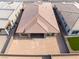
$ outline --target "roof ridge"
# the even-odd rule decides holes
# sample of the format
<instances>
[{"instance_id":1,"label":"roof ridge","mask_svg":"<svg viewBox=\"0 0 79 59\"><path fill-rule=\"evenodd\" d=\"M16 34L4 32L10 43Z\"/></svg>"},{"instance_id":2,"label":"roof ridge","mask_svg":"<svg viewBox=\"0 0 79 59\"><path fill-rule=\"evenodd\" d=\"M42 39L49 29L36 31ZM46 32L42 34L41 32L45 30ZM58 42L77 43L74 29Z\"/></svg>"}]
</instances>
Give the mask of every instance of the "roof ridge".
<instances>
[{"instance_id":1,"label":"roof ridge","mask_svg":"<svg viewBox=\"0 0 79 59\"><path fill-rule=\"evenodd\" d=\"M75 25L78 20L79 17L78 16L77 20L76 20L71 28L72 29Z\"/></svg>"},{"instance_id":2,"label":"roof ridge","mask_svg":"<svg viewBox=\"0 0 79 59\"><path fill-rule=\"evenodd\" d=\"M43 26L38 22L40 21L41 23L47 27L41 20L38 20L37 21L47 32L49 31L45 28L43 27L45 26ZM39 13L38 16L39 17L40 17Z\"/></svg>"},{"instance_id":3,"label":"roof ridge","mask_svg":"<svg viewBox=\"0 0 79 59\"><path fill-rule=\"evenodd\" d=\"M33 21L27 26L25 28L23 32L27 29L28 29L30 25L30 27L36 23L33 23L37 21L37 19L34 19L38 16L36 15L33 19ZM34 20L35 20L35 21L34 22Z\"/></svg>"},{"instance_id":4,"label":"roof ridge","mask_svg":"<svg viewBox=\"0 0 79 59\"><path fill-rule=\"evenodd\" d=\"M57 29L46 20L44 19L46 18L43 18L40 14L39 16L41 17L51 26L54 28L56 29L54 30L57 30L59 32Z\"/></svg>"},{"instance_id":5,"label":"roof ridge","mask_svg":"<svg viewBox=\"0 0 79 59\"><path fill-rule=\"evenodd\" d=\"M43 30L44 29L47 33L48 31L40 24L37 20L37 24L39 24Z\"/></svg>"}]
</instances>

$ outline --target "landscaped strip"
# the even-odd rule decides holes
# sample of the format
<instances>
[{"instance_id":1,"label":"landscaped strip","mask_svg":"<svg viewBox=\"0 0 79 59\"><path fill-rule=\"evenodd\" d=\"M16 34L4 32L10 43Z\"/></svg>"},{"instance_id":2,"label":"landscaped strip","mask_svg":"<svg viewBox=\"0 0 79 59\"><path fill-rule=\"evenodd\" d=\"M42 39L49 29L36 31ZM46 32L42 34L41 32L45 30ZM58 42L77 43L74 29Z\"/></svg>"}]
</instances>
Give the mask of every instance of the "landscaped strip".
<instances>
[{"instance_id":1,"label":"landscaped strip","mask_svg":"<svg viewBox=\"0 0 79 59\"><path fill-rule=\"evenodd\" d=\"M70 47L73 51L79 51L79 37L69 37L68 40Z\"/></svg>"}]
</instances>

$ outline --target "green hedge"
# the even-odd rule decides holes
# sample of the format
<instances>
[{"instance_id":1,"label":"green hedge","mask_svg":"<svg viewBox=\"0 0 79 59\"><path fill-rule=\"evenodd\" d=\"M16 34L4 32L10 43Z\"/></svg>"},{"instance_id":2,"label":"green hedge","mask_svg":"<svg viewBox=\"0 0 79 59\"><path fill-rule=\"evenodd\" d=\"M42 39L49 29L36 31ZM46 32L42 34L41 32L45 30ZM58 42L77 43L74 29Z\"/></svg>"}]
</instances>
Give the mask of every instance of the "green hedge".
<instances>
[{"instance_id":1,"label":"green hedge","mask_svg":"<svg viewBox=\"0 0 79 59\"><path fill-rule=\"evenodd\" d=\"M72 50L77 51L79 51L79 37L71 37L67 39L69 40L68 41Z\"/></svg>"}]
</instances>

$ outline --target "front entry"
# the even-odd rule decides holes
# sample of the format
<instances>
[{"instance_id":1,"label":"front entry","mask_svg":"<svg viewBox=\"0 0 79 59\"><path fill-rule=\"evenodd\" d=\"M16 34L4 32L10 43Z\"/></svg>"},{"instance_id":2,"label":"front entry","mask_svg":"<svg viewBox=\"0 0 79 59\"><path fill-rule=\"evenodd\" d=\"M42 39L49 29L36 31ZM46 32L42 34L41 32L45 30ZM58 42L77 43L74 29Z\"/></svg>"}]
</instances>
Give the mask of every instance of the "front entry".
<instances>
[{"instance_id":1,"label":"front entry","mask_svg":"<svg viewBox=\"0 0 79 59\"><path fill-rule=\"evenodd\" d=\"M44 38L44 34L36 33L34 34L30 34L31 38Z\"/></svg>"}]
</instances>

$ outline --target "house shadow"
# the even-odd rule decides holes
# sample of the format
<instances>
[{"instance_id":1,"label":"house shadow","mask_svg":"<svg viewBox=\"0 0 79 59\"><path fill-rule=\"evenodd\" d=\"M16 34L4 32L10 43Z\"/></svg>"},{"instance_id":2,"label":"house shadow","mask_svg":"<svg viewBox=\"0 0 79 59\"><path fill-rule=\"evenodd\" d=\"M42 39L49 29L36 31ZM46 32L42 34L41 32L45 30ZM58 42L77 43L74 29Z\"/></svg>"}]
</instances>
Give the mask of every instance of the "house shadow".
<instances>
[{"instance_id":1,"label":"house shadow","mask_svg":"<svg viewBox=\"0 0 79 59\"><path fill-rule=\"evenodd\" d=\"M51 59L51 55L45 55L47 56L42 56L42 59Z\"/></svg>"}]
</instances>

